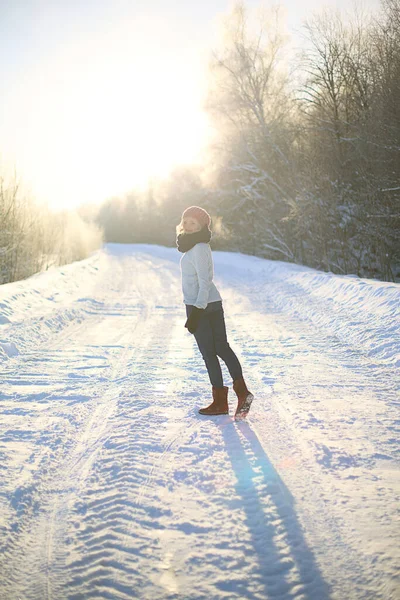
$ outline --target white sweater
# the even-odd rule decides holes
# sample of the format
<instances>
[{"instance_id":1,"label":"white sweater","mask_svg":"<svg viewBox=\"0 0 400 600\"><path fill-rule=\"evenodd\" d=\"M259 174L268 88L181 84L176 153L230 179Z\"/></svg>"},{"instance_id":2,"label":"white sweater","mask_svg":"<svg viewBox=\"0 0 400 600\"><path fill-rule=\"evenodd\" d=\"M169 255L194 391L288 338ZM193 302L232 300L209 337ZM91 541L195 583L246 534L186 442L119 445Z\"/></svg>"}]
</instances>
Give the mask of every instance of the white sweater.
<instances>
[{"instance_id":1,"label":"white sweater","mask_svg":"<svg viewBox=\"0 0 400 600\"><path fill-rule=\"evenodd\" d=\"M184 304L189 304L205 310L208 303L220 300L222 299L213 281L213 263L210 245L207 243L198 243L192 248L182 255L180 263Z\"/></svg>"}]
</instances>

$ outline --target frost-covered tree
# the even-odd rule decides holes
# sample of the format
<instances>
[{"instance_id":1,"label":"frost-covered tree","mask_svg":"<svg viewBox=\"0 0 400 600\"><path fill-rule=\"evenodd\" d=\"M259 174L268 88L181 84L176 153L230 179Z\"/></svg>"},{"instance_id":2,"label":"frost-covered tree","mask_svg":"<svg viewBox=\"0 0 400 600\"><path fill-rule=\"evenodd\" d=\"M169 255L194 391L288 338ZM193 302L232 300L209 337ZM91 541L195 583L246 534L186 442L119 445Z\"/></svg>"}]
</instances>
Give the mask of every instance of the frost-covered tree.
<instances>
[{"instance_id":1,"label":"frost-covered tree","mask_svg":"<svg viewBox=\"0 0 400 600\"><path fill-rule=\"evenodd\" d=\"M288 224L284 219L290 213L290 207L294 200L294 175L291 157L292 132L290 126L290 114L293 110L292 101L287 89L287 76L281 60L285 42L281 29L278 9L265 10L254 19L242 3L238 3L227 19L222 48L213 53L209 97L207 108L219 133L219 142L216 149L220 164L216 178L220 212L237 248L248 252L292 260L294 256L286 231Z\"/></svg>"},{"instance_id":2,"label":"frost-covered tree","mask_svg":"<svg viewBox=\"0 0 400 600\"><path fill-rule=\"evenodd\" d=\"M305 24L305 44L290 83L282 61L285 46L276 11L272 10L253 16L243 3L238 3L228 17L220 49L213 54L207 107L217 133L211 156L212 175L208 183L216 213L222 217L226 247L272 258L295 261L340 273L353 273L390 279L399 276L399 233L400 164L399 119L400 103L399 0L383 0L380 16L373 18L357 8L352 18L345 19L336 11L322 10Z\"/></svg>"},{"instance_id":3,"label":"frost-covered tree","mask_svg":"<svg viewBox=\"0 0 400 600\"><path fill-rule=\"evenodd\" d=\"M85 221L75 213L55 214L47 207L34 202L22 189L21 185L16 176L6 177L3 174L0 178L0 284L6 283L22 279L51 266L82 259L92 251L100 246L102 242L102 234L98 227Z\"/></svg>"},{"instance_id":4,"label":"frost-covered tree","mask_svg":"<svg viewBox=\"0 0 400 600\"><path fill-rule=\"evenodd\" d=\"M306 77L303 89L304 159L315 167L306 186L308 191L307 200L300 198L298 209L299 218L297 224L305 233L304 223L313 242L308 243L308 262L323 260L323 266L344 272L355 272L361 275L377 275L392 280L396 251L395 239L398 233L393 202L400 173L399 156L399 28L395 26L399 0L389 0L379 20L373 21L359 14L345 24L338 13L325 12L311 20L306 26L309 43L303 66ZM310 198L317 210L310 210ZM302 173L308 171L303 160Z\"/></svg>"}]
</instances>

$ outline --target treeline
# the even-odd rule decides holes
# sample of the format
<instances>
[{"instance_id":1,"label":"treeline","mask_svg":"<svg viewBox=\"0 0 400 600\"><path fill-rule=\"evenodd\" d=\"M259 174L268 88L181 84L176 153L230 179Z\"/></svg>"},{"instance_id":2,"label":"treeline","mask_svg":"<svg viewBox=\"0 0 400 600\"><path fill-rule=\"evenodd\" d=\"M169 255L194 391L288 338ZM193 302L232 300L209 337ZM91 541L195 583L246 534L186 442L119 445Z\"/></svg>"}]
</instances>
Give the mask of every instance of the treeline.
<instances>
[{"instance_id":1,"label":"treeline","mask_svg":"<svg viewBox=\"0 0 400 600\"><path fill-rule=\"evenodd\" d=\"M282 34L277 10L254 14L239 2L228 18L220 49L213 54L210 71L208 110L218 137L209 151L209 162L201 172L187 168L172 173L168 181L153 183L145 193L130 193L123 199L113 199L102 205L97 222L104 228L107 240L130 242L140 241L170 245L174 244L174 229L183 208L191 204L200 204L209 210L216 226L215 247L245 252L268 258L291 261L339 273L393 280L400 275L400 0L382 0L380 13L373 17L357 14L350 20L343 20L337 13L324 11L304 26L305 43L301 52L288 60L287 41Z\"/></svg>"},{"instance_id":2,"label":"treeline","mask_svg":"<svg viewBox=\"0 0 400 600\"><path fill-rule=\"evenodd\" d=\"M54 213L45 206L36 203L22 191L21 187L15 177L7 181L0 175L0 284L8 283L25 278L33 274L46 269L51 266L69 263L87 257L91 251L101 246L102 242L102 233L97 225L87 222L75 212Z\"/></svg>"},{"instance_id":3,"label":"treeline","mask_svg":"<svg viewBox=\"0 0 400 600\"><path fill-rule=\"evenodd\" d=\"M152 181L145 191L134 190L122 197L111 198L104 202L94 214L93 207L82 207L81 214L87 215L100 226L104 233L105 242L136 243L146 243L170 246L175 244L175 228L179 221L183 210L190 205L200 205L208 208L214 216L213 223L217 223L216 210L217 206L214 201L214 192L205 184L202 170L191 167L179 167L174 170L166 180ZM222 242L217 236L216 241L217 245Z\"/></svg>"}]
</instances>

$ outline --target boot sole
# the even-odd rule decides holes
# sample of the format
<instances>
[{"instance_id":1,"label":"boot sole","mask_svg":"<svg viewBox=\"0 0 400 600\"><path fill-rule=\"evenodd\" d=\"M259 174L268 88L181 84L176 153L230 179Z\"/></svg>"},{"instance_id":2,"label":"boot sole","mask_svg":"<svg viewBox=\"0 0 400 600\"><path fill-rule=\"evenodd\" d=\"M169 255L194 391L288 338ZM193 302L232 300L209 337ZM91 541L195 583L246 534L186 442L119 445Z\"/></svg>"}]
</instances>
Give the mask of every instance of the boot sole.
<instances>
[{"instance_id":1,"label":"boot sole","mask_svg":"<svg viewBox=\"0 0 400 600\"><path fill-rule=\"evenodd\" d=\"M226 415L230 413L228 411L222 412L201 412L199 409L198 413L205 416L211 416Z\"/></svg>"},{"instance_id":2,"label":"boot sole","mask_svg":"<svg viewBox=\"0 0 400 600\"><path fill-rule=\"evenodd\" d=\"M254 399L254 395L250 393L246 398L240 410L235 413L235 418L245 418L247 415L250 409L252 402Z\"/></svg>"}]
</instances>

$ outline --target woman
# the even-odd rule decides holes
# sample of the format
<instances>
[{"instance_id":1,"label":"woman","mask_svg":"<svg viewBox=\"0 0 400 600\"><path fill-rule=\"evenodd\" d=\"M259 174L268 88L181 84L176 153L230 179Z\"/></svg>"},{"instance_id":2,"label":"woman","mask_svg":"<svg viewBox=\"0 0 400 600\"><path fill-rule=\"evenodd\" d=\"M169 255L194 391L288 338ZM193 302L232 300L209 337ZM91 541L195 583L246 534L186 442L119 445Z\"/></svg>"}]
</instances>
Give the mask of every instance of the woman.
<instances>
[{"instance_id":1,"label":"woman","mask_svg":"<svg viewBox=\"0 0 400 600\"><path fill-rule=\"evenodd\" d=\"M182 288L187 318L185 325L194 336L206 365L212 388L213 402L208 406L199 410L200 415L215 415L228 414L228 387L223 385L223 378L218 356L225 362L233 381L233 388L238 398L235 418L242 418L246 416L250 408L253 398L244 381L240 363L227 340L222 299L213 281L213 262L210 246L211 232L210 227L211 219L207 211L197 206L191 206L184 211L180 223L177 227L177 246L179 251L184 253L180 261L182 280Z\"/></svg>"}]
</instances>

